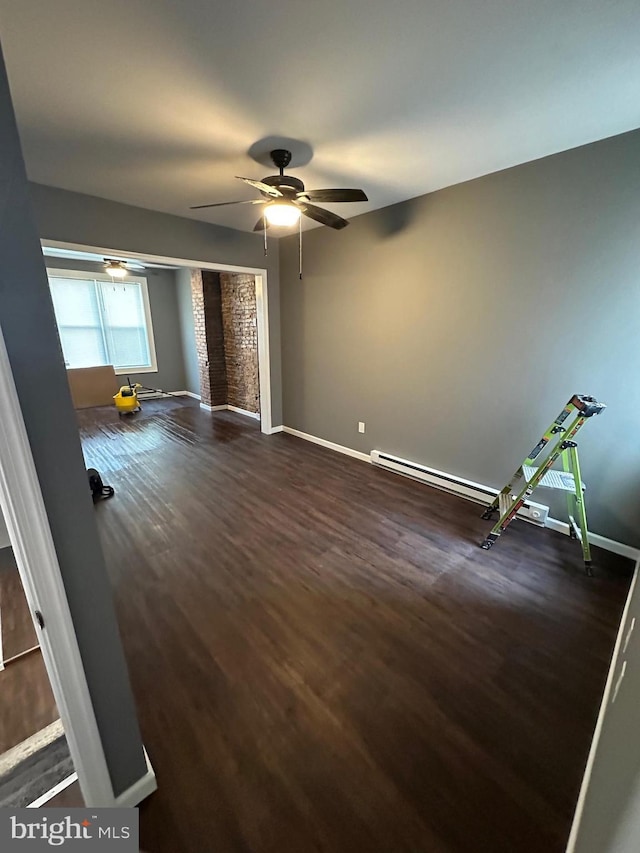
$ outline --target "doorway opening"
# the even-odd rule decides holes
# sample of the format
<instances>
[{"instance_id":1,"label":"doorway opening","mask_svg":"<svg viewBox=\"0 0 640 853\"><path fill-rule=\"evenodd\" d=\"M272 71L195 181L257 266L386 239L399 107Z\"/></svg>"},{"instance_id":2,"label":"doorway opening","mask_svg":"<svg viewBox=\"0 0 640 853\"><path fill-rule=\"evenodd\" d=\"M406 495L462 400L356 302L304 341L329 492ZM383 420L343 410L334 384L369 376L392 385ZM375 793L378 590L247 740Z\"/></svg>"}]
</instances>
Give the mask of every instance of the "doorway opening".
<instances>
[{"instance_id":1,"label":"doorway opening","mask_svg":"<svg viewBox=\"0 0 640 853\"><path fill-rule=\"evenodd\" d=\"M243 273L220 273L208 270L191 270L190 277L197 376L189 375L189 354L184 352L187 383L198 382L201 405L211 411L226 409L260 420L260 375L257 318L256 279L254 275Z\"/></svg>"},{"instance_id":2,"label":"doorway opening","mask_svg":"<svg viewBox=\"0 0 640 853\"><path fill-rule=\"evenodd\" d=\"M105 258L117 258L143 267L145 276L149 276L150 313L153 325L158 364L139 379L132 370L132 380L172 393L182 393L200 399L202 407L210 410L227 409L255 418L264 434L272 434L271 387L267 271L263 269L229 265L48 240L43 240L42 244L48 266L61 265L60 258L71 259L86 265L88 258L98 262ZM163 363L174 363L181 344L184 364L184 386L179 388L163 375L161 345L165 343L167 354ZM163 276L175 278L174 292L173 313L167 308L168 302L153 297L162 288L153 284ZM217 300L204 300L208 290L218 293ZM207 324L218 333L207 336ZM215 308L209 311L207 302Z\"/></svg>"},{"instance_id":3,"label":"doorway opening","mask_svg":"<svg viewBox=\"0 0 640 853\"><path fill-rule=\"evenodd\" d=\"M40 644L3 514L0 511L0 720L0 808L39 807L76 781L77 777Z\"/></svg>"}]
</instances>

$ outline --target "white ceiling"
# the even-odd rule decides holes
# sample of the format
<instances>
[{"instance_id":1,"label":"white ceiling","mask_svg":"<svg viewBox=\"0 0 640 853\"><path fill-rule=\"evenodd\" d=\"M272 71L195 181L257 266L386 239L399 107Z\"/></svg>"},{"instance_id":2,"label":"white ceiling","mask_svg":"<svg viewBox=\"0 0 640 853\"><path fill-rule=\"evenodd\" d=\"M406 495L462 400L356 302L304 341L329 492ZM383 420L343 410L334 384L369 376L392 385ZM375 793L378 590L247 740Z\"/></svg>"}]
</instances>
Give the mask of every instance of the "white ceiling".
<instances>
[{"instance_id":1,"label":"white ceiling","mask_svg":"<svg viewBox=\"0 0 640 853\"><path fill-rule=\"evenodd\" d=\"M640 2L634 0L274 0L0 0L0 30L30 178L34 181L250 231L258 215L252 205L191 212L188 205L256 197L251 188L232 178L237 174L259 178L272 172L248 157L249 146L265 136L281 135L309 143L315 152L312 161L295 172L309 188L351 186L365 188L371 202L331 207L346 217L640 126Z\"/></svg>"}]
</instances>

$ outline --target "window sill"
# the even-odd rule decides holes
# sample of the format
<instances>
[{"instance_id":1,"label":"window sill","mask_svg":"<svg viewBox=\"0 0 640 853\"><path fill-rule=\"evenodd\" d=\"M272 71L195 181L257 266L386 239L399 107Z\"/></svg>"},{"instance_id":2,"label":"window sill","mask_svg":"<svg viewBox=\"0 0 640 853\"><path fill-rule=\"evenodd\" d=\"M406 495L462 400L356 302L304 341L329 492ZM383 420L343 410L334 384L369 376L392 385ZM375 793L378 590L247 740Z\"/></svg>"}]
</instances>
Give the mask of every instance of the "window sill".
<instances>
[{"instance_id":1,"label":"window sill","mask_svg":"<svg viewBox=\"0 0 640 853\"><path fill-rule=\"evenodd\" d=\"M135 375L146 373L157 373L158 371L157 367L151 366L153 367L136 368L134 367L130 368L114 369L114 372L117 376L130 374Z\"/></svg>"},{"instance_id":2,"label":"window sill","mask_svg":"<svg viewBox=\"0 0 640 853\"><path fill-rule=\"evenodd\" d=\"M116 376L125 375L136 375L146 373L158 373L158 368L154 366L150 367L143 367L114 369L114 373ZM88 370L101 367L109 367L112 365L97 365L81 368L75 368L65 365L66 370Z\"/></svg>"}]
</instances>

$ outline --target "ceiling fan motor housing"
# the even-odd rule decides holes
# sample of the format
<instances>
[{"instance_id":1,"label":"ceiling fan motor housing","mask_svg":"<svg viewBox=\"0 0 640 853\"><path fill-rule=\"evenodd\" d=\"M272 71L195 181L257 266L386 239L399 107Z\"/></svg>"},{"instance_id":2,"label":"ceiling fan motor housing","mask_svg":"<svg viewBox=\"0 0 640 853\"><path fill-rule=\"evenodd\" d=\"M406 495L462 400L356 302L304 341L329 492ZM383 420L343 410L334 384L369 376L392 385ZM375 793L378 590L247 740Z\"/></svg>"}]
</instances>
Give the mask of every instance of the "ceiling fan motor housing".
<instances>
[{"instance_id":1,"label":"ceiling fan motor housing","mask_svg":"<svg viewBox=\"0 0 640 853\"><path fill-rule=\"evenodd\" d=\"M284 169L290 164L292 157L290 150L277 148L270 151L271 160L279 170L279 174L267 176L260 181L240 176L235 176L259 191L263 200L243 200L235 202L223 202L206 205L199 205L191 209L222 206L232 204L266 204L265 213L257 222L254 231L266 229L266 223L272 213L272 224L290 225L299 220L301 214L322 224L338 230L348 226L348 221L329 210L315 205L311 202L319 201L328 203L359 202L368 200L363 190L346 188L338 189L333 188L306 191L303 181L295 177L284 174ZM289 221L285 214L287 208L296 216Z\"/></svg>"},{"instance_id":2,"label":"ceiling fan motor housing","mask_svg":"<svg viewBox=\"0 0 640 853\"><path fill-rule=\"evenodd\" d=\"M291 161L292 155L290 151L285 149L275 149L270 152L271 158L275 166L281 170L287 167Z\"/></svg>"},{"instance_id":3,"label":"ceiling fan motor housing","mask_svg":"<svg viewBox=\"0 0 640 853\"><path fill-rule=\"evenodd\" d=\"M282 192L285 197L295 199L297 193L304 192L304 183L300 180L290 175L274 175L265 177L260 181L264 184L276 187ZM266 192L261 192L264 197L269 198Z\"/></svg>"}]
</instances>

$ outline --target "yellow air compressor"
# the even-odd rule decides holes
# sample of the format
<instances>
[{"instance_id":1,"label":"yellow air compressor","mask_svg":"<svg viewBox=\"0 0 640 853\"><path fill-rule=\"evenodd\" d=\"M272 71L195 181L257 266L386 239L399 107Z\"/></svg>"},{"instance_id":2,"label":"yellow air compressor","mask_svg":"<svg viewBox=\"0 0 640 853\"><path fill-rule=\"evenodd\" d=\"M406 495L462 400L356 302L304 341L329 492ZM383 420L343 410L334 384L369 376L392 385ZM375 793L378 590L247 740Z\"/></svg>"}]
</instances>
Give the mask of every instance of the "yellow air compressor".
<instances>
[{"instance_id":1,"label":"yellow air compressor","mask_svg":"<svg viewBox=\"0 0 640 853\"><path fill-rule=\"evenodd\" d=\"M132 384L130 383L121 387L118 393L113 397L116 408L120 415L140 411L141 409L137 394L138 390L142 388L141 384L137 383Z\"/></svg>"}]
</instances>

